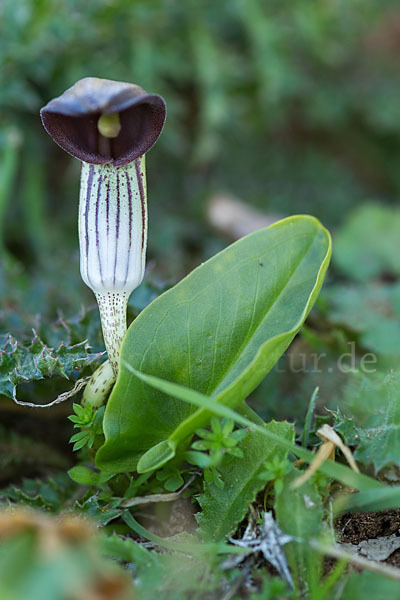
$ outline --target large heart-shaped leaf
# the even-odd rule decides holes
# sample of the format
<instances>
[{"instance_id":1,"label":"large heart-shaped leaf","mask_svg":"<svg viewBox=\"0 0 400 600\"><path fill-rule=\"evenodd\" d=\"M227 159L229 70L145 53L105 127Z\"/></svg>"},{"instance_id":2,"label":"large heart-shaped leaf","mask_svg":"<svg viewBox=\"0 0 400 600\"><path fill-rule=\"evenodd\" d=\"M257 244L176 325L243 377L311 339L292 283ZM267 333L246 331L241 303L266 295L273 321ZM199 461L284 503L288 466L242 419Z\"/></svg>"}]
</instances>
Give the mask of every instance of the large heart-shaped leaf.
<instances>
[{"instance_id":1,"label":"large heart-shaped leaf","mask_svg":"<svg viewBox=\"0 0 400 600\"><path fill-rule=\"evenodd\" d=\"M173 455L164 444L178 429L190 436L197 427L206 424L209 413L171 397L135 377L124 364L128 364L139 371L192 388L232 407L238 406L269 372L295 336L317 298L329 261L331 250L330 236L317 220L308 216L295 216L283 220L266 229L258 231L238 241L196 269L176 286L158 298L143 311L130 327L123 343L120 373L106 409L104 421L105 443L96 456L97 465L103 470L128 471L135 468L140 457L150 449L155 465L157 452L154 448L159 443L164 462Z\"/></svg>"}]
</instances>

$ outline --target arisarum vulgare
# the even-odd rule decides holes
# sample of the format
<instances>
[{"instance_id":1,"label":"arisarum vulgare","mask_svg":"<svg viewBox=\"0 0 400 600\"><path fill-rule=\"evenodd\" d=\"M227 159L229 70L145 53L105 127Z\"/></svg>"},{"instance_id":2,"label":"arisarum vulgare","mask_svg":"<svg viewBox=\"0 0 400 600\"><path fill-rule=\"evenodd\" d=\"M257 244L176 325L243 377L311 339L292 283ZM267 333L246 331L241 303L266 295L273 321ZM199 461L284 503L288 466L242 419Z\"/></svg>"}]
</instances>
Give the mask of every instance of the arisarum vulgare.
<instances>
[{"instance_id":1,"label":"arisarum vulgare","mask_svg":"<svg viewBox=\"0 0 400 600\"><path fill-rule=\"evenodd\" d=\"M161 96L147 93L137 85L95 78L86 78L79 81L59 97L52 100L41 111L43 126L56 143L69 153L82 161L79 209L79 231L81 275L84 281L94 292L99 306L105 343L113 373L117 374L121 343L126 331L126 308L130 294L143 281L147 240L147 201L145 171L145 154L156 142L162 130L166 114L166 106Z\"/></svg>"}]
</instances>

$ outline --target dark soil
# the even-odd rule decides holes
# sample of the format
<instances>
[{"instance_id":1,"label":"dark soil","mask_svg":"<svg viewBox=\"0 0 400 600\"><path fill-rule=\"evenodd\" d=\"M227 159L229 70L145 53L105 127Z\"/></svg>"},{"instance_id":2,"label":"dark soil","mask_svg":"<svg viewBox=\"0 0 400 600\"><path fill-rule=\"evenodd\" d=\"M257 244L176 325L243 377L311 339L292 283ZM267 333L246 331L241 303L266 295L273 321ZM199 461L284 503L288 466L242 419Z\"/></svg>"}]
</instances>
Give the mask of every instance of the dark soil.
<instances>
[{"instance_id":1,"label":"dark soil","mask_svg":"<svg viewBox=\"0 0 400 600\"><path fill-rule=\"evenodd\" d=\"M338 540L343 543L348 543L357 544L364 540L373 539L380 537L394 535L392 534L400 535L400 509L394 509L380 512L348 513L341 516L336 523L336 528L338 535ZM384 562L393 566L400 567L400 548L390 556Z\"/></svg>"}]
</instances>

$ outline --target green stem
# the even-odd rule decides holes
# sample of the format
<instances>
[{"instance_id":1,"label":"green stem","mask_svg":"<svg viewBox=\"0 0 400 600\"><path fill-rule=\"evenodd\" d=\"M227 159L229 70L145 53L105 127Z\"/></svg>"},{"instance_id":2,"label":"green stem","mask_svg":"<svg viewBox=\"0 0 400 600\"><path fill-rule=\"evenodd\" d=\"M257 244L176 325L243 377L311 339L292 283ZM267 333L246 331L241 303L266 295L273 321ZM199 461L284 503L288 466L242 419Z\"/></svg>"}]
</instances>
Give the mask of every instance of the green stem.
<instances>
[{"instance_id":1,"label":"green stem","mask_svg":"<svg viewBox=\"0 0 400 600\"><path fill-rule=\"evenodd\" d=\"M127 329L126 316L127 306L129 295L127 292L107 292L105 293L96 293L96 298L98 303L100 314L104 340L110 363L115 376L117 376L122 342Z\"/></svg>"}]
</instances>

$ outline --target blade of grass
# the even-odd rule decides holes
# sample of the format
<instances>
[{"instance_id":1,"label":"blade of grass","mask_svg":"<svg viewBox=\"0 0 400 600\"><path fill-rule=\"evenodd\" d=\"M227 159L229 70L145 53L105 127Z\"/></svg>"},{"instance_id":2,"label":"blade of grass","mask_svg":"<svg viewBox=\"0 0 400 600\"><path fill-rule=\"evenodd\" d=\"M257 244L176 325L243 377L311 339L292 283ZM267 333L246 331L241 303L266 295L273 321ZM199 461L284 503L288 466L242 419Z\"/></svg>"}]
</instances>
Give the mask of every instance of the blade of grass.
<instances>
[{"instance_id":1,"label":"blade of grass","mask_svg":"<svg viewBox=\"0 0 400 600\"><path fill-rule=\"evenodd\" d=\"M303 433L302 438L302 446L307 448L309 440L309 433L311 428L311 424L313 415L315 409L316 401L319 391L318 385L314 390L310 400L306 416Z\"/></svg>"},{"instance_id":2,"label":"blade of grass","mask_svg":"<svg viewBox=\"0 0 400 600\"><path fill-rule=\"evenodd\" d=\"M361 556L344 551L339 547L321 543L317 540L310 540L310 546L317 551L327 556L330 556L339 560L346 560L350 564L354 565L362 569L366 569L386 576L396 581L400 581L400 569L365 558Z\"/></svg>"},{"instance_id":3,"label":"blade of grass","mask_svg":"<svg viewBox=\"0 0 400 600\"><path fill-rule=\"evenodd\" d=\"M400 504L400 485L395 486L385 486L381 488L367 490L354 494L342 496L337 498L333 506L334 514L337 515L340 513L350 511L361 512L385 510L395 508L399 508Z\"/></svg>"},{"instance_id":4,"label":"blade of grass","mask_svg":"<svg viewBox=\"0 0 400 600\"><path fill-rule=\"evenodd\" d=\"M195 405L221 417L232 419L237 423L259 432L266 437L284 447L309 464L315 458L313 453L274 434L263 427L255 424L250 420L211 398L189 388L152 376L139 372L130 365L125 363L127 369L141 380L155 388L181 400ZM327 460L318 469L330 478L335 479L348 486L365 492L374 488L385 488L383 484L363 474L354 472L346 466ZM177 444L184 440L174 437L174 432L168 441Z\"/></svg>"},{"instance_id":5,"label":"blade of grass","mask_svg":"<svg viewBox=\"0 0 400 600\"><path fill-rule=\"evenodd\" d=\"M319 594L316 600L325 600L325 598L329 598L329 594L331 590L346 570L348 563L345 559L339 559L335 566L333 567L331 571L319 585Z\"/></svg>"}]
</instances>

